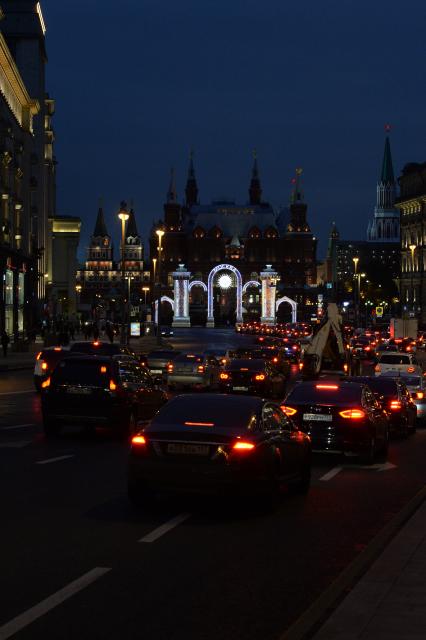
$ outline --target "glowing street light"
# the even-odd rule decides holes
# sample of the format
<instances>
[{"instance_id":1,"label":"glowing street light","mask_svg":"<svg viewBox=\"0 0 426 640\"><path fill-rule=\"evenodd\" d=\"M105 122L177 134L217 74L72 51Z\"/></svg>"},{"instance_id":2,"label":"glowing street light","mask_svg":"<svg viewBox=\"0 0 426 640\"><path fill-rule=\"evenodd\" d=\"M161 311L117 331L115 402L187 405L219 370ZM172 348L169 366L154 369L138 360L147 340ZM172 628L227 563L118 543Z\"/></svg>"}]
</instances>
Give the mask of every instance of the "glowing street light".
<instances>
[{"instance_id":1,"label":"glowing street light","mask_svg":"<svg viewBox=\"0 0 426 640\"><path fill-rule=\"evenodd\" d=\"M159 243L157 248L158 250L158 272L159 292L158 299L157 322L157 344L161 345L161 302L162 294L161 271L161 259L162 243L162 239L165 233L166 232L160 228L156 230L156 234L158 238Z\"/></svg>"},{"instance_id":2,"label":"glowing street light","mask_svg":"<svg viewBox=\"0 0 426 640\"><path fill-rule=\"evenodd\" d=\"M125 201L120 202L120 208L118 216L121 222L121 270L122 292L122 299L121 312L122 316L121 331L121 344L124 345L127 343L127 334L125 318L125 303L126 293L125 270L125 263L124 259L125 249L125 227L130 215L127 211L127 205Z\"/></svg>"}]
</instances>

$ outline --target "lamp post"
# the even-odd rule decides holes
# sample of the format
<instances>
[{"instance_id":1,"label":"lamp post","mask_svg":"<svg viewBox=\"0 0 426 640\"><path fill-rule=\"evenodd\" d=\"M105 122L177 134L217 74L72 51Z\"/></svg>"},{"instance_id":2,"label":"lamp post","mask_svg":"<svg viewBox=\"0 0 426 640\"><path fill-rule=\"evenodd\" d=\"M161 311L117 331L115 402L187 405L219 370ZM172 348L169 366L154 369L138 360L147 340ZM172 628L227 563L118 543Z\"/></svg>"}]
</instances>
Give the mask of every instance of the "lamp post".
<instances>
[{"instance_id":1,"label":"lamp post","mask_svg":"<svg viewBox=\"0 0 426 640\"><path fill-rule=\"evenodd\" d=\"M157 323L157 344L160 345L161 343L161 302L162 294L161 271L161 259L162 243L162 239L165 233L163 229L157 229L156 233L158 237L159 244L158 245L158 281L159 291L158 300Z\"/></svg>"},{"instance_id":2,"label":"lamp post","mask_svg":"<svg viewBox=\"0 0 426 640\"><path fill-rule=\"evenodd\" d=\"M415 249L417 248L415 244L411 244L410 243L409 248L411 252L411 288L412 306L413 312L415 312L414 299L414 286L413 282L414 272L414 259Z\"/></svg>"},{"instance_id":3,"label":"lamp post","mask_svg":"<svg viewBox=\"0 0 426 640\"><path fill-rule=\"evenodd\" d=\"M359 284L354 296L355 300L355 319L358 326L359 326ZM354 264L354 277L358 279L357 269L358 267L359 257L353 257L352 260Z\"/></svg>"},{"instance_id":4,"label":"lamp post","mask_svg":"<svg viewBox=\"0 0 426 640\"><path fill-rule=\"evenodd\" d=\"M125 270L124 254L125 252L125 229L126 223L129 218L129 215L127 211L127 204L123 200L120 204L120 209L118 216L121 222L121 270L122 292L122 299L121 312L122 316L121 331L121 344L124 345L127 343L127 331L125 317L126 303L125 305L126 293Z\"/></svg>"},{"instance_id":5,"label":"lamp post","mask_svg":"<svg viewBox=\"0 0 426 640\"><path fill-rule=\"evenodd\" d=\"M146 314L147 296L147 292L151 290L150 289L148 286L145 286L141 288L144 293L144 304L145 314Z\"/></svg>"}]
</instances>

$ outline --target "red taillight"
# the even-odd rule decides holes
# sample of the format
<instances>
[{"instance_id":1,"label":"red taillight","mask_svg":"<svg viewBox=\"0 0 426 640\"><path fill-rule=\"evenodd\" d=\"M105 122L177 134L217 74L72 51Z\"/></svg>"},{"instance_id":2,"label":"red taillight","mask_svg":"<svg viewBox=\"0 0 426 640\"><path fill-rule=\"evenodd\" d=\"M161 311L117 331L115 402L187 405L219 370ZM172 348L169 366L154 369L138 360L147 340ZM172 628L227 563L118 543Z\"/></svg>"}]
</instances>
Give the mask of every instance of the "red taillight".
<instances>
[{"instance_id":1,"label":"red taillight","mask_svg":"<svg viewBox=\"0 0 426 640\"><path fill-rule=\"evenodd\" d=\"M174 365L170 363L167 365L167 369L168 373L172 373L174 369Z\"/></svg>"},{"instance_id":2,"label":"red taillight","mask_svg":"<svg viewBox=\"0 0 426 640\"><path fill-rule=\"evenodd\" d=\"M51 382L50 377L48 378L43 382L42 382L41 386L44 390L44 388L48 388L49 387Z\"/></svg>"},{"instance_id":3,"label":"red taillight","mask_svg":"<svg viewBox=\"0 0 426 640\"><path fill-rule=\"evenodd\" d=\"M184 426L197 426L210 427L214 427L214 423L212 422L195 422L187 421L183 423L186 425Z\"/></svg>"},{"instance_id":4,"label":"red taillight","mask_svg":"<svg viewBox=\"0 0 426 640\"><path fill-rule=\"evenodd\" d=\"M292 416L296 414L297 412L298 411L294 408L289 406L281 405L281 410L288 416Z\"/></svg>"},{"instance_id":5,"label":"red taillight","mask_svg":"<svg viewBox=\"0 0 426 640\"><path fill-rule=\"evenodd\" d=\"M263 374L259 374L255 375L255 380L258 381L264 381L265 379L265 375Z\"/></svg>"},{"instance_id":6,"label":"red taillight","mask_svg":"<svg viewBox=\"0 0 426 640\"><path fill-rule=\"evenodd\" d=\"M197 370L198 373L204 373L205 369L206 368L202 365L198 365Z\"/></svg>"},{"instance_id":7,"label":"red taillight","mask_svg":"<svg viewBox=\"0 0 426 640\"><path fill-rule=\"evenodd\" d=\"M376 365L375 369L374 367L375 372L379 372L377 373L381 372L381 368L380 365Z\"/></svg>"},{"instance_id":8,"label":"red taillight","mask_svg":"<svg viewBox=\"0 0 426 640\"><path fill-rule=\"evenodd\" d=\"M100 344L100 342L98 341L94 341L93 344L93 346L98 347Z\"/></svg>"},{"instance_id":9,"label":"red taillight","mask_svg":"<svg viewBox=\"0 0 426 640\"><path fill-rule=\"evenodd\" d=\"M314 386L316 386L316 389L325 390L338 390L338 385L328 384L318 384Z\"/></svg>"},{"instance_id":10,"label":"red taillight","mask_svg":"<svg viewBox=\"0 0 426 640\"><path fill-rule=\"evenodd\" d=\"M252 443L244 441L237 441L233 446L233 450L242 451L249 451L254 449L255 445Z\"/></svg>"},{"instance_id":11,"label":"red taillight","mask_svg":"<svg viewBox=\"0 0 426 640\"><path fill-rule=\"evenodd\" d=\"M415 367L411 366L409 367L407 367L407 372L410 373L416 372L415 371Z\"/></svg>"},{"instance_id":12,"label":"red taillight","mask_svg":"<svg viewBox=\"0 0 426 640\"><path fill-rule=\"evenodd\" d=\"M424 392L417 392L416 395L418 399L423 399L424 397Z\"/></svg>"},{"instance_id":13,"label":"red taillight","mask_svg":"<svg viewBox=\"0 0 426 640\"><path fill-rule=\"evenodd\" d=\"M228 380L229 378L229 374L227 373L222 372L221 374L220 372L220 376L219 376L221 380Z\"/></svg>"},{"instance_id":14,"label":"red taillight","mask_svg":"<svg viewBox=\"0 0 426 640\"><path fill-rule=\"evenodd\" d=\"M132 445L136 445L140 446L142 445L146 445L146 438L142 435L137 435L132 437L131 442Z\"/></svg>"},{"instance_id":15,"label":"red taillight","mask_svg":"<svg viewBox=\"0 0 426 640\"><path fill-rule=\"evenodd\" d=\"M42 362L41 367L42 370L45 371L48 369L48 366L46 362Z\"/></svg>"},{"instance_id":16,"label":"red taillight","mask_svg":"<svg viewBox=\"0 0 426 640\"><path fill-rule=\"evenodd\" d=\"M105 366L101 366L100 368L100 372L105 374L106 372L107 374L107 367Z\"/></svg>"},{"instance_id":17,"label":"red taillight","mask_svg":"<svg viewBox=\"0 0 426 640\"><path fill-rule=\"evenodd\" d=\"M36 360L39 360L41 358L42 352L39 352L36 356Z\"/></svg>"},{"instance_id":18,"label":"red taillight","mask_svg":"<svg viewBox=\"0 0 426 640\"><path fill-rule=\"evenodd\" d=\"M391 410L400 410L402 407L402 405L400 401L398 400L392 400L389 405Z\"/></svg>"},{"instance_id":19,"label":"red taillight","mask_svg":"<svg viewBox=\"0 0 426 640\"><path fill-rule=\"evenodd\" d=\"M359 409L349 409L339 412L340 416L346 419L353 419L355 420L364 418L366 414L363 410Z\"/></svg>"},{"instance_id":20,"label":"red taillight","mask_svg":"<svg viewBox=\"0 0 426 640\"><path fill-rule=\"evenodd\" d=\"M273 360L274 363L278 363L278 358L276 357L274 357Z\"/></svg>"},{"instance_id":21,"label":"red taillight","mask_svg":"<svg viewBox=\"0 0 426 640\"><path fill-rule=\"evenodd\" d=\"M117 385L111 378L109 385L109 390L112 391L116 391L117 389Z\"/></svg>"},{"instance_id":22,"label":"red taillight","mask_svg":"<svg viewBox=\"0 0 426 640\"><path fill-rule=\"evenodd\" d=\"M62 350L62 348L60 347L54 347L54 351L57 352L61 352Z\"/></svg>"}]
</instances>

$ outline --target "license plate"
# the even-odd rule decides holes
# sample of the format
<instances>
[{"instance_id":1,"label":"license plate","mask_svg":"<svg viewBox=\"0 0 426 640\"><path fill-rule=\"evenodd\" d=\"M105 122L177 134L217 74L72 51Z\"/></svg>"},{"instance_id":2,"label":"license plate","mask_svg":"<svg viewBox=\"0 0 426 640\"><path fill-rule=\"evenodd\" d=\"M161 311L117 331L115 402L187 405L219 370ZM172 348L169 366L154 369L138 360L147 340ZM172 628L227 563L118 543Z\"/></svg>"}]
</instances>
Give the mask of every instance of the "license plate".
<instances>
[{"instance_id":1,"label":"license plate","mask_svg":"<svg viewBox=\"0 0 426 640\"><path fill-rule=\"evenodd\" d=\"M233 391L248 391L248 387L240 386L235 386L231 389L233 389Z\"/></svg>"},{"instance_id":2,"label":"license plate","mask_svg":"<svg viewBox=\"0 0 426 640\"><path fill-rule=\"evenodd\" d=\"M209 453L209 445L184 444L179 444L169 443L167 446L167 453L173 454L184 455L192 455L207 456Z\"/></svg>"},{"instance_id":3,"label":"license plate","mask_svg":"<svg viewBox=\"0 0 426 640\"><path fill-rule=\"evenodd\" d=\"M308 421L321 421L332 422L333 418L333 416L328 414L303 414L303 420Z\"/></svg>"},{"instance_id":4,"label":"license plate","mask_svg":"<svg viewBox=\"0 0 426 640\"><path fill-rule=\"evenodd\" d=\"M92 389L88 388L80 387L68 387L67 389L67 393L74 394L85 395L89 395L92 393Z\"/></svg>"},{"instance_id":5,"label":"license plate","mask_svg":"<svg viewBox=\"0 0 426 640\"><path fill-rule=\"evenodd\" d=\"M152 374L161 374L162 372L162 370L160 369L151 369L150 372Z\"/></svg>"}]
</instances>

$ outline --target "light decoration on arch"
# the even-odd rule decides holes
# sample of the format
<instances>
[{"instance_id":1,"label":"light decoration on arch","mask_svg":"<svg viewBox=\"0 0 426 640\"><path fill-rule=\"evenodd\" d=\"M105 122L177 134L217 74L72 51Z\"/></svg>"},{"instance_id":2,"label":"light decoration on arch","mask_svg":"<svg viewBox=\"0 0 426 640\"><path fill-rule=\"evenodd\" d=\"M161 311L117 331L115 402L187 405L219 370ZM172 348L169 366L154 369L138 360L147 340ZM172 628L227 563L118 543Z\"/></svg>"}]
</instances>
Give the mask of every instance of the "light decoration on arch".
<instances>
[{"instance_id":1,"label":"light decoration on arch","mask_svg":"<svg viewBox=\"0 0 426 640\"><path fill-rule=\"evenodd\" d=\"M225 273L221 275L218 279L218 283L219 287L223 290L227 290L231 287L233 283L232 279L230 275Z\"/></svg>"}]
</instances>

